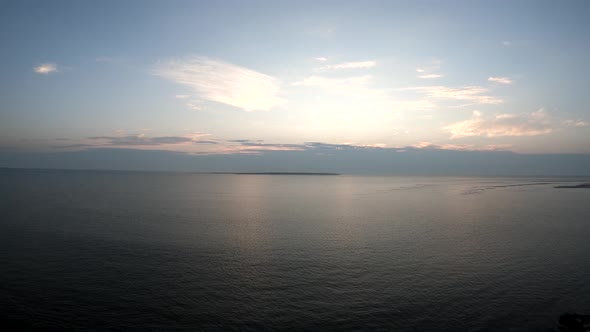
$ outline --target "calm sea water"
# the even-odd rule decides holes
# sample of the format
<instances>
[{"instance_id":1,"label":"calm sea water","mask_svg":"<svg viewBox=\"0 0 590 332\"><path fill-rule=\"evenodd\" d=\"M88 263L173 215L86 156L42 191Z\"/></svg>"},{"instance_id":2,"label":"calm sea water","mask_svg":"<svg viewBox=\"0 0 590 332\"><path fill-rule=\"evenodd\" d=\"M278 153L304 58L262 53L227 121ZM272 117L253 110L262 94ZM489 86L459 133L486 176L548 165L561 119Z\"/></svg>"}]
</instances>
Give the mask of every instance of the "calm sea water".
<instances>
[{"instance_id":1,"label":"calm sea water","mask_svg":"<svg viewBox=\"0 0 590 332\"><path fill-rule=\"evenodd\" d=\"M504 331L548 330L562 312L590 312L590 189L553 189L559 182L588 180L567 178L491 178L225 175L70 171L0 170L0 312L3 322L20 328L90 330L287 330Z\"/></svg>"}]
</instances>

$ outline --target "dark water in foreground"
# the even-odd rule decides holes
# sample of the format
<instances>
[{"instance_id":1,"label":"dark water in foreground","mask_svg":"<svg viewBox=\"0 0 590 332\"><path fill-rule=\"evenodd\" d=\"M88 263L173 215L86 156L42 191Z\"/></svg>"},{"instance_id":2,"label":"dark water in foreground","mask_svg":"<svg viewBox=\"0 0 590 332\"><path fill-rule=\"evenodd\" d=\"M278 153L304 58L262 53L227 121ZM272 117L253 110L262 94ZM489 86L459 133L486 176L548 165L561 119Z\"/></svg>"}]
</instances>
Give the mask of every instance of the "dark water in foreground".
<instances>
[{"instance_id":1,"label":"dark water in foreground","mask_svg":"<svg viewBox=\"0 0 590 332\"><path fill-rule=\"evenodd\" d=\"M555 189L552 180L562 184L573 179L537 178L419 178L389 177L218 175L110 172L26 171L0 170L0 313L4 322L39 329L118 330L330 330L339 329L417 331L514 331L545 330L553 327L558 316L565 311L590 312L590 189Z\"/></svg>"}]
</instances>

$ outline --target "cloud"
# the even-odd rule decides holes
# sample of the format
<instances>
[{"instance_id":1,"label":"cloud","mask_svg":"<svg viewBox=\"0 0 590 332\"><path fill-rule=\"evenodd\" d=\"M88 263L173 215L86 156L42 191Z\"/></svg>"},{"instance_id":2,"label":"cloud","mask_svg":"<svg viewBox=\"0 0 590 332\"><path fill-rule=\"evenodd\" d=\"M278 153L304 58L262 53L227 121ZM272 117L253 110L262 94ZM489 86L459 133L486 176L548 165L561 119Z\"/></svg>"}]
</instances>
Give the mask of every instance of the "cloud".
<instances>
[{"instance_id":1,"label":"cloud","mask_svg":"<svg viewBox=\"0 0 590 332\"><path fill-rule=\"evenodd\" d=\"M469 86L457 88L453 88L442 86L425 86L421 87L415 87L405 88L404 90L416 91L426 93L430 98L441 99L461 100L466 101L471 101L482 104L499 104L503 102L503 99L486 94L488 89L478 86Z\"/></svg>"},{"instance_id":2,"label":"cloud","mask_svg":"<svg viewBox=\"0 0 590 332\"><path fill-rule=\"evenodd\" d=\"M491 145L477 146L470 144L437 144L430 142L421 142L411 146L397 147L387 147L387 145L382 143L368 144L361 144L345 143L339 144L320 142L305 142L302 144L277 144L258 142L244 142L240 145L250 147L249 151L304 151L328 152L341 151L369 151L398 152L406 152L410 150L416 151L421 149L434 150L472 151L507 151L512 146L507 144L499 145Z\"/></svg>"},{"instance_id":3,"label":"cloud","mask_svg":"<svg viewBox=\"0 0 590 332\"><path fill-rule=\"evenodd\" d=\"M435 59L426 64L425 65L415 69L416 72L420 74L416 77L423 79L434 79L443 77L445 76L436 72L440 69L440 65L443 61Z\"/></svg>"},{"instance_id":4,"label":"cloud","mask_svg":"<svg viewBox=\"0 0 590 332\"><path fill-rule=\"evenodd\" d=\"M429 79L440 78L444 76L445 75L439 74L428 74L424 75L421 75L417 77L424 79Z\"/></svg>"},{"instance_id":5,"label":"cloud","mask_svg":"<svg viewBox=\"0 0 590 332\"><path fill-rule=\"evenodd\" d=\"M590 123L587 122L582 120L566 120L562 122L564 123L563 124L570 127L585 127L590 125Z\"/></svg>"},{"instance_id":6,"label":"cloud","mask_svg":"<svg viewBox=\"0 0 590 332\"><path fill-rule=\"evenodd\" d=\"M106 145L119 145L123 146L146 145L153 145L174 144L185 143L193 141L191 138L183 137L175 137L171 136L161 137L146 137L143 135L130 135L128 136L105 136L89 137L89 139L94 140L102 140L106 141Z\"/></svg>"},{"instance_id":7,"label":"cloud","mask_svg":"<svg viewBox=\"0 0 590 332\"><path fill-rule=\"evenodd\" d=\"M513 83L513 82L510 78L506 77L488 77L488 81L501 84L506 84L508 85Z\"/></svg>"},{"instance_id":8,"label":"cloud","mask_svg":"<svg viewBox=\"0 0 590 332\"><path fill-rule=\"evenodd\" d=\"M354 69L371 68L376 66L378 64L374 61L359 61L355 62L348 62L332 65L325 66L324 69L332 70L349 69Z\"/></svg>"},{"instance_id":9,"label":"cloud","mask_svg":"<svg viewBox=\"0 0 590 332\"><path fill-rule=\"evenodd\" d=\"M304 145L309 149L322 149L339 150L343 150L366 149L370 149L374 147L372 147L358 146L350 144L336 144L332 143L316 142L305 142Z\"/></svg>"},{"instance_id":10,"label":"cloud","mask_svg":"<svg viewBox=\"0 0 590 332\"><path fill-rule=\"evenodd\" d=\"M185 99L190 97L190 95L186 95L179 94L175 95L175 98L180 99Z\"/></svg>"},{"instance_id":11,"label":"cloud","mask_svg":"<svg viewBox=\"0 0 590 332\"><path fill-rule=\"evenodd\" d=\"M195 101L187 103L186 102L186 106L192 110L201 111L205 109L206 108L199 103L201 102Z\"/></svg>"},{"instance_id":12,"label":"cloud","mask_svg":"<svg viewBox=\"0 0 590 332\"><path fill-rule=\"evenodd\" d=\"M198 138L206 135L203 134L193 135L195 137L179 136L146 137L142 134L138 135L118 136L104 136L90 137L87 139L103 141L101 145L120 146L155 146L166 145L189 144L217 144L218 142L214 140L202 140Z\"/></svg>"},{"instance_id":13,"label":"cloud","mask_svg":"<svg viewBox=\"0 0 590 332\"><path fill-rule=\"evenodd\" d=\"M328 60L328 58L324 57L316 57L315 60L319 61L324 62Z\"/></svg>"},{"instance_id":14,"label":"cloud","mask_svg":"<svg viewBox=\"0 0 590 332\"><path fill-rule=\"evenodd\" d=\"M432 109L435 105L430 101L421 99L415 100L405 100L397 99L393 97L390 90L375 88L371 86L374 77L368 75L347 77L343 78L334 78L314 75L293 83L294 86L304 86L321 88L331 93L338 94L344 96L342 99L351 97L357 100L361 98L366 105L371 104L374 110L378 109L391 111L396 110L419 110Z\"/></svg>"},{"instance_id":15,"label":"cloud","mask_svg":"<svg viewBox=\"0 0 590 332\"><path fill-rule=\"evenodd\" d=\"M249 141L247 142L239 142L239 144L242 148L237 149L241 152L244 151L283 151L302 150L306 149L306 146L301 144L270 143L258 142L253 142Z\"/></svg>"},{"instance_id":16,"label":"cloud","mask_svg":"<svg viewBox=\"0 0 590 332\"><path fill-rule=\"evenodd\" d=\"M142 134L121 136L103 136L89 137L85 140L72 142L68 141L68 145L58 144L54 148L63 149L72 149L76 150L83 149L108 148L129 148L147 150L175 151L180 153L203 154L257 154L272 151L308 151L327 152L339 150L364 150L385 149L397 152L400 148L389 148L384 143L367 144L310 142L298 143L267 143L262 140L236 139L225 140L219 139L202 139L209 134L198 133L193 135L177 136L148 137ZM440 148L432 146L430 148Z\"/></svg>"},{"instance_id":17,"label":"cloud","mask_svg":"<svg viewBox=\"0 0 590 332\"><path fill-rule=\"evenodd\" d=\"M505 151L510 149L513 146L509 144L490 144L482 146L478 146L471 144L437 144L432 142L424 141L413 145L410 147L421 149L451 150L456 151Z\"/></svg>"},{"instance_id":18,"label":"cloud","mask_svg":"<svg viewBox=\"0 0 590 332\"><path fill-rule=\"evenodd\" d=\"M224 62L203 57L194 57L186 59L176 60L157 65L154 70L154 74L184 85L191 87L201 98L233 106L248 111L269 110L281 104L284 100L278 96L280 89L280 84L278 80L271 76L260 73L253 70Z\"/></svg>"},{"instance_id":19,"label":"cloud","mask_svg":"<svg viewBox=\"0 0 590 332\"><path fill-rule=\"evenodd\" d=\"M34 72L38 73L39 74L50 74L58 71L57 65L52 63L43 63L45 64L41 64L38 66L33 68Z\"/></svg>"},{"instance_id":20,"label":"cloud","mask_svg":"<svg viewBox=\"0 0 590 332\"><path fill-rule=\"evenodd\" d=\"M443 128L451 133L451 138L457 138L473 136L495 137L510 136L536 136L551 133L554 129L552 122L548 115L541 109L538 111L526 114L497 114L492 117L486 118L479 112L475 111L471 119L462 121Z\"/></svg>"},{"instance_id":21,"label":"cloud","mask_svg":"<svg viewBox=\"0 0 590 332\"><path fill-rule=\"evenodd\" d=\"M503 41L501 42L502 46L507 47L511 46L512 44L512 42L508 41Z\"/></svg>"},{"instance_id":22,"label":"cloud","mask_svg":"<svg viewBox=\"0 0 590 332\"><path fill-rule=\"evenodd\" d=\"M240 143L260 142L264 142L262 140L258 140L242 139L229 139L231 140L227 140L227 142Z\"/></svg>"},{"instance_id":23,"label":"cloud","mask_svg":"<svg viewBox=\"0 0 590 332\"><path fill-rule=\"evenodd\" d=\"M90 137L75 144L57 145L56 148L63 149L72 149L117 148L129 148L147 150L163 150L194 154L229 154L258 153L266 151L285 151L304 150L308 148L306 144L270 143L265 143L261 140L236 139L232 140L228 140L209 138L205 139L210 134L199 133L181 136L171 136L149 137L143 134L120 136L102 136Z\"/></svg>"}]
</instances>

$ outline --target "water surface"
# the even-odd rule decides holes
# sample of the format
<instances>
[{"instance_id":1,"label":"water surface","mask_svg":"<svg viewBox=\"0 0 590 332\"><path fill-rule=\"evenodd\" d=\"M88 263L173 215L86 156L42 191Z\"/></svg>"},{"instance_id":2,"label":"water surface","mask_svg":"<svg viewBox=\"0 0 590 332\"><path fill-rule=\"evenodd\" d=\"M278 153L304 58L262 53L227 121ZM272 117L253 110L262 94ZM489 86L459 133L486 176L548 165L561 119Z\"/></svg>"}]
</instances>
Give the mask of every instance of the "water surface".
<instances>
[{"instance_id":1,"label":"water surface","mask_svg":"<svg viewBox=\"0 0 590 332\"><path fill-rule=\"evenodd\" d=\"M588 179L556 178L493 178L318 176L199 174L73 171L0 170L0 312L5 322L39 329L118 330L295 330L504 331L546 330L553 327L558 316L565 311L590 312L590 190L553 188L558 184L581 183Z\"/></svg>"}]
</instances>

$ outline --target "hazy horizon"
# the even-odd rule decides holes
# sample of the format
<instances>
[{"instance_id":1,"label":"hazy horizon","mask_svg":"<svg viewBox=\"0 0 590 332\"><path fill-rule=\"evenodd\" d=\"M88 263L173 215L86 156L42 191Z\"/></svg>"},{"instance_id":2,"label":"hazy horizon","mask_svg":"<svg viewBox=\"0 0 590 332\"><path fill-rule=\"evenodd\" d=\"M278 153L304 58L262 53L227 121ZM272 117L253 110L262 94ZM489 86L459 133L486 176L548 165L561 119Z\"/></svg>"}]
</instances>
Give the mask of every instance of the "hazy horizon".
<instances>
[{"instance_id":1,"label":"hazy horizon","mask_svg":"<svg viewBox=\"0 0 590 332\"><path fill-rule=\"evenodd\" d=\"M96 149L83 151L39 154L35 153L8 153L0 154L0 167L20 168L144 171L201 172L285 172L336 173L356 175L376 175L459 176L590 176L590 155L578 154L519 154L505 151L499 152L461 151L434 149L378 149L338 148L322 146L307 150L297 151L269 151L259 154L236 155L232 154L208 155L193 155L168 151L152 150Z\"/></svg>"}]
</instances>

